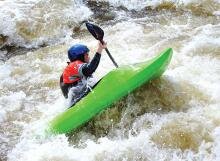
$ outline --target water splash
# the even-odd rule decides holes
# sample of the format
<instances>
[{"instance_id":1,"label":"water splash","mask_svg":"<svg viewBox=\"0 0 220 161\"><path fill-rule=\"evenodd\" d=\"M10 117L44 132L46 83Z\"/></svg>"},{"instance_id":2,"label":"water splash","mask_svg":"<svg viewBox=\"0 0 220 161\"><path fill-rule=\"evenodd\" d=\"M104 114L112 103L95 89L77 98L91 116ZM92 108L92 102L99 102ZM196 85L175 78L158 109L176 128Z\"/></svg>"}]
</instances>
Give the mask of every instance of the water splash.
<instances>
[{"instance_id":1,"label":"water splash","mask_svg":"<svg viewBox=\"0 0 220 161\"><path fill-rule=\"evenodd\" d=\"M0 33L2 35L7 36L7 44L15 44L16 46L20 46L30 48L37 47L43 45L53 44L64 41L62 39L71 35L71 31L74 26L77 26L79 22L81 22L86 19L91 15L91 11L84 5L82 1L73 1L69 0L63 1L52 0L48 1L41 0L35 1L27 1L23 0L18 2L14 1L10 2L6 1L1 2L3 6L0 13L1 17L0 22L1 22ZM15 10L11 10L11 8L15 8Z\"/></svg>"}]
</instances>

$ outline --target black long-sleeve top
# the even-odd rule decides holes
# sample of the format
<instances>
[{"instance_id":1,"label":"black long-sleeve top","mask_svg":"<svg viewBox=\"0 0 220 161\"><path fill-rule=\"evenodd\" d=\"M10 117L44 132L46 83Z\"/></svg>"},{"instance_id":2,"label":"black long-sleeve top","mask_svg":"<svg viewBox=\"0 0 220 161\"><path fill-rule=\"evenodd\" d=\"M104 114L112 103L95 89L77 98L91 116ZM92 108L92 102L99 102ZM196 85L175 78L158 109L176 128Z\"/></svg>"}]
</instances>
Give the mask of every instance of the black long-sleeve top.
<instances>
[{"instance_id":1,"label":"black long-sleeve top","mask_svg":"<svg viewBox=\"0 0 220 161\"><path fill-rule=\"evenodd\" d=\"M98 66L100 61L101 55L101 53L100 55L97 51L96 53L92 60L88 63L83 64L80 70L81 70L82 74L86 77L88 77L92 75L92 73L94 73Z\"/></svg>"}]
</instances>

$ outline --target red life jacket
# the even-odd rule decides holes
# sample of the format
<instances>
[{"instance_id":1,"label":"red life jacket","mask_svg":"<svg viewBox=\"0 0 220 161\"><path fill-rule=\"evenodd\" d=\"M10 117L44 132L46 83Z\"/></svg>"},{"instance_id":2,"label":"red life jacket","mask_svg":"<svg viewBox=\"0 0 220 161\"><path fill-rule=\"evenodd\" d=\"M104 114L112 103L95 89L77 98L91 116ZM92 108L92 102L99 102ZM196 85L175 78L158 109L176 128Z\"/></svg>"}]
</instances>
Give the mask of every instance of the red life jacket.
<instances>
[{"instance_id":1,"label":"red life jacket","mask_svg":"<svg viewBox=\"0 0 220 161\"><path fill-rule=\"evenodd\" d=\"M84 62L78 60L73 62L72 62L68 64L68 66L64 69L63 76L63 82L66 84L73 83L79 81L81 78L79 73L79 69L80 67L83 63Z\"/></svg>"}]
</instances>

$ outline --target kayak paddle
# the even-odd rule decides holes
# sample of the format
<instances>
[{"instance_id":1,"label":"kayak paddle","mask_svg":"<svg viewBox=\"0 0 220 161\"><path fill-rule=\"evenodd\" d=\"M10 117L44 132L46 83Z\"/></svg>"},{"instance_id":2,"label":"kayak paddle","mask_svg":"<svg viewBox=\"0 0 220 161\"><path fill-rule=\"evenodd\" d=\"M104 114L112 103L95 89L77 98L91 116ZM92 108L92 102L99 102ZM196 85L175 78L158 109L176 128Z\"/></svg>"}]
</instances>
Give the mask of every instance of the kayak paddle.
<instances>
[{"instance_id":1,"label":"kayak paddle","mask_svg":"<svg viewBox=\"0 0 220 161\"><path fill-rule=\"evenodd\" d=\"M99 40L102 44L104 43L103 39L104 35L104 31L98 26L90 23L88 22L86 22L86 26L88 30L95 38L95 39ZM105 50L112 61L116 68L118 68L118 66L114 59L107 48L105 48Z\"/></svg>"}]
</instances>

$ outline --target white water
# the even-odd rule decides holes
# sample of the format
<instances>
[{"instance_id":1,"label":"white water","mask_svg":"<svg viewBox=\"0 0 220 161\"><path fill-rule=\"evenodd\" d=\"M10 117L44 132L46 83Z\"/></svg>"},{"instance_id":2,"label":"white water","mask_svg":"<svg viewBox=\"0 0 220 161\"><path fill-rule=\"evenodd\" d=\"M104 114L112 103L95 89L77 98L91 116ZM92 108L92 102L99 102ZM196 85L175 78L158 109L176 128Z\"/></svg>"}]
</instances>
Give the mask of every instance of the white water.
<instances>
[{"instance_id":1,"label":"white water","mask_svg":"<svg viewBox=\"0 0 220 161\"><path fill-rule=\"evenodd\" d=\"M76 26L79 22L84 20L88 18L92 14L90 10L85 6L81 0L76 1L68 0L63 1L57 0L51 0L47 1L43 0L22 0L18 1L10 0L5 0L0 2L0 6L2 6L0 12L1 19L0 20L0 34L2 34L9 37L7 43L11 44L15 44L19 46L32 47L36 47L40 45L47 44L52 44L65 41L65 38L69 37L71 33L71 29L70 26Z\"/></svg>"},{"instance_id":2,"label":"white water","mask_svg":"<svg viewBox=\"0 0 220 161\"><path fill-rule=\"evenodd\" d=\"M140 1L134 0L98 0L101 2L105 1L117 7L119 6L123 6L130 10L134 9L135 10L139 10L143 9L147 7L156 8L162 6L166 6L167 4L172 5L178 8L184 9L192 9L196 6L200 6L203 11L213 13L219 11L219 0L138 0Z\"/></svg>"},{"instance_id":3,"label":"white water","mask_svg":"<svg viewBox=\"0 0 220 161\"><path fill-rule=\"evenodd\" d=\"M126 21L117 21L113 24L101 26L105 31L105 39L108 43L108 48L119 65L135 63L146 60L155 55L167 47L173 47L174 53L170 66L161 79L144 86L103 114L95 119L93 127L86 127L72 136L59 135L47 138L42 137L43 129L47 126L46 122L65 109L65 101L59 88L59 77L66 64L67 58L66 52L69 46L78 42L87 44L93 54L96 49L97 42L86 32L71 39L70 36L72 27L91 16L92 12L86 5L75 6L84 2L72 1L21 1L1 1L1 20L0 33L9 36L8 42L27 47L35 47L44 43L53 45L46 47L42 47L33 52L29 52L25 55L15 56L0 65L0 159L12 161L30 161L61 160L65 161L82 160L174 160L205 160L216 161L220 160L220 67L220 20L216 14L211 16L194 14L193 8L199 5L204 6L216 6L204 9L210 13L218 11L219 1L196 1L192 0L171 2L186 11L159 11L153 14L149 11L140 18L132 18L128 16ZM164 3L160 1L108 1L115 7L122 5L128 9L139 9L149 5L155 8ZM100 78L114 67L107 54L103 54L100 64L95 74L95 78ZM22 20L24 29L29 30L34 23L32 32L37 36L29 37L21 36L23 32L16 27ZM36 21L37 15L41 21L49 16L49 20L42 24ZM48 16L39 16L38 10L47 11ZM53 25L53 31L46 27L42 29L44 25ZM119 17L122 12L118 11ZM72 12L63 11L67 10Z\"/></svg>"}]
</instances>

